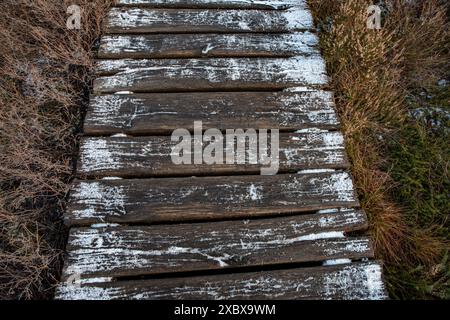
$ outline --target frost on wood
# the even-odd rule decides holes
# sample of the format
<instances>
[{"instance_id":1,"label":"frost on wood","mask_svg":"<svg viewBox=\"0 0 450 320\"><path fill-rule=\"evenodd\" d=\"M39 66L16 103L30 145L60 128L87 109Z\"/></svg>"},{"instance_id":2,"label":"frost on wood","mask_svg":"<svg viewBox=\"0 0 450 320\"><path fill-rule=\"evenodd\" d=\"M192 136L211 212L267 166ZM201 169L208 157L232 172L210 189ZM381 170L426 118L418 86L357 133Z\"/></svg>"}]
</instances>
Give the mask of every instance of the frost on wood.
<instances>
[{"instance_id":1,"label":"frost on wood","mask_svg":"<svg viewBox=\"0 0 450 320\"><path fill-rule=\"evenodd\" d=\"M261 9L268 9L281 10L290 8L295 6L297 7L306 8L306 4L304 0L118 0L117 4L125 6L134 6L138 5L159 8L175 7L176 8L223 8L250 9L254 8Z\"/></svg>"},{"instance_id":2,"label":"frost on wood","mask_svg":"<svg viewBox=\"0 0 450 320\"><path fill-rule=\"evenodd\" d=\"M57 291L57 299L77 300L82 299L148 299L213 299L217 300L252 299L300 299L305 298L355 300L375 300L387 298L384 285L382 281L380 264L375 263L363 263L353 265L331 266L319 268L306 268L256 273L242 273L231 276L197 277L192 279L186 278L175 278L169 284L167 279L143 281L138 285L126 282L114 283L96 283L80 286L62 284Z\"/></svg>"},{"instance_id":3,"label":"frost on wood","mask_svg":"<svg viewBox=\"0 0 450 320\"><path fill-rule=\"evenodd\" d=\"M163 94L159 93L145 94L135 94L130 96L105 95L92 97L84 127L86 133L104 133L141 132L152 133L161 129L161 120L168 133L180 127L192 130L194 117L202 120L205 128L217 128L222 129L247 127L250 120L255 128L289 128L293 130L304 127L323 127L335 129L340 125L333 108L332 96L329 92L321 91L306 91L295 93L278 93L260 92L251 94L238 92L228 93L177 93ZM322 129L309 130L298 133L327 132ZM242 104L248 105L242 109Z\"/></svg>"},{"instance_id":4,"label":"frost on wood","mask_svg":"<svg viewBox=\"0 0 450 320\"><path fill-rule=\"evenodd\" d=\"M295 31L313 29L313 21L311 13L309 11L299 7L294 7L286 10L275 11L265 10L157 10L142 8L129 8L122 10L122 8L115 8L111 9L108 16L107 31L111 33L133 33L133 31L148 33L155 33L194 32L198 31L211 32L278 32Z\"/></svg>"},{"instance_id":5,"label":"frost on wood","mask_svg":"<svg viewBox=\"0 0 450 320\"><path fill-rule=\"evenodd\" d=\"M161 60L155 60L141 59L103 60L98 63L97 68L99 74L105 75L95 80L94 89L98 92L115 92L119 90L148 91L184 89L200 89L205 87L224 88L231 88L238 86L242 88L251 87L274 87L297 86L303 84L314 86L324 86L328 80L323 59L317 55L299 56L288 58L260 58L256 59L246 58L227 58L176 60L167 59Z\"/></svg>"},{"instance_id":6,"label":"frost on wood","mask_svg":"<svg viewBox=\"0 0 450 320\"><path fill-rule=\"evenodd\" d=\"M213 56L221 56L225 55L230 56L236 55L243 56L255 56L262 55L266 56L301 55L307 55L318 54L318 40L317 35L307 31L308 32L298 32L290 34L245 34L241 35L233 34L218 34L174 35L170 34L163 37L156 35L114 35L104 36L102 40L99 55L104 58L112 58L139 57L143 58L164 57L196 57L204 55Z\"/></svg>"},{"instance_id":7,"label":"frost on wood","mask_svg":"<svg viewBox=\"0 0 450 320\"><path fill-rule=\"evenodd\" d=\"M279 262L286 255L281 252L293 250L296 245L299 252L296 256L297 261L311 261L317 259L337 259L351 255L355 258L371 256L371 250L367 239L347 239L343 232L363 228L365 223L365 215L359 211L351 211L340 215L310 215L243 222L226 222L195 224L181 226L121 227L116 225L96 224L96 228L73 229L69 241L70 254L65 274L82 274L86 275L115 272L164 272L180 270L196 270L200 268L221 268L229 266L251 265L253 260L268 263ZM191 234L188 239L185 234Z\"/></svg>"}]
</instances>

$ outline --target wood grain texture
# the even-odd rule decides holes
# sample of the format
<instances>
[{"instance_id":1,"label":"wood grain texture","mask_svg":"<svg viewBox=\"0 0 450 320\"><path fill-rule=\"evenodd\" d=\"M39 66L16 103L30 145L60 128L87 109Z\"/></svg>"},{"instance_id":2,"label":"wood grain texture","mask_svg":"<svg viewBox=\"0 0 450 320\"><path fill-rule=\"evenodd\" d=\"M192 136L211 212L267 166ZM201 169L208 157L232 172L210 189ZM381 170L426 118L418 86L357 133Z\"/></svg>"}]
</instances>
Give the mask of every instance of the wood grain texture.
<instances>
[{"instance_id":1,"label":"wood grain texture","mask_svg":"<svg viewBox=\"0 0 450 320\"><path fill-rule=\"evenodd\" d=\"M194 136L185 139L191 143L190 162L185 164L175 164L172 159L172 153L179 140L173 140L168 136L153 136L151 137L138 137L86 138L82 139L77 171L81 176L94 177L128 177L215 175L236 174L260 174L263 167L269 167L260 162L261 156L257 150L247 148L242 154L234 151L233 164L227 164L224 159L229 151L226 141L222 142L223 157L219 163L209 164L204 161L200 164L194 164L194 158L198 156L202 157L203 151L210 143L203 140L203 148L199 148L197 153L193 148L195 141ZM343 138L341 132L315 132L311 133L301 133L281 134L279 142L279 172L295 172L307 169L343 169L349 166L347 161ZM252 155L254 155L254 161L250 161Z\"/></svg>"},{"instance_id":2,"label":"wood grain texture","mask_svg":"<svg viewBox=\"0 0 450 320\"><path fill-rule=\"evenodd\" d=\"M277 129L281 131L292 131L310 128L334 130L339 129L339 123L334 108L333 96L331 92L321 91L303 91L298 93L274 92L192 93L165 93L92 96L84 124L84 134L89 135L110 135L120 133L132 135L151 134L169 135L178 128L185 128L193 132L194 121L201 120L205 129L217 128L223 130L232 128Z\"/></svg>"},{"instance_id":3,"label":"wood grain texture","mask_svg":"<svg viewBox=\"0 0 450 320\"><path fill-rule=\"evenodd\" d=\"M69 254L64 273L65 279L75 274L82 274L83 278L94 277L112 277L145 275L163 273L195 271L306 262L313 262L340 259L357 259L373 257L373 251L367 238L346 238L343 233L367 228L367 218L363 212L350 209L328 214L320 214L247 221L234 221L177 225L140 226L132 227L127 226L72 229L69 238L67 249Z\"/></svg>"},{"instance_id":4,"label":"wood grain texture","mask_svg":"<svg viewBox=\"0 0 450 320\"><path fill-rule=\"evenodd\" d=\"M264 9L281 10L295 7L306 8L306 4L304 0L118 0L115 5L118 6L148 7L155 8L182 8L187 9L192 8L215 9Z\"/></svg>"},{"instance_id":5,"label":"wood grain texture","mask_svg":"<svg viewBox=\"0 0 450 320\"><path fill-rule=\"evenodd\" d=\"M244 32L247 33L255 32L272 33L289 32L313 29L313 20L310 12L300 7L295 7L285 10L237 10L179 9L157 9L135 8L113 8L109 11L104 28L106 34L151 33L234 33Z\"/></svg>"},{"instance_id":6,"label":"wood grain texture","mask_svg":"<svg viewBox=\"0 0 450 320\"><path fill-rule=\"evenodd\" d=\"M318 39L316 34L309 32L297 32L284 34L170 34L162 35L158 34L140 35L109 35L102 37L98 54L99 58L107 59L140 58L190 58L213 57L275 57L318 54Z\"/></svg>"},{"instance_id":7,"label":"wood grain texture","mask_svg":"<svg viewBox=\"0 0 450 320\"><path fill-rule=\"evenodd\" d=\"M97 65L97 71L100 76L94 82L94 93L113 93L122 91L141 92L188 91L234 90L241 91L247 89L269 90L300 86L319 87L326 85L328 80L323 59L317 55L311 56L299 56L288 58L223 58L201 59L156 59L152 60L142 59L100 60Z\"/></svg>"},{"instance_id":8,"label":"wood grain texture","mask_svg":"<svg viewBox=\"0 0 450 320\"><path fill-rule=\"evenodd\" d=\"M141 281L126 281L108 282L108 279L98 279L90 283L80 284L62 284L57 288L56 299L77 300L101 299L108 300L120 299L124 300L164 300L168 299L185 300L245 300L249 299L258 300L292 299L349 300L374 300L387 299L387 294L382 278L382 269L380 264L375 262L369 262L327 267L305 268L247 273L243 273L183 278L156 279Z\"/></svg>"},{"instance_id":9,"label":"wood grain texture","mask_svg":"<svg viewBox=\"0 0 450 320\"><path fill-rule=\"evenodd\" d=\"M350 175L345 172L324 172L322 173L307 173L287 175L265 176L199 177L184 178L116 180L76 181L73 186L65 219L67 225L88 225L102 222L123 223L214 220L245 217L266 216L288 213L311 211L340 207L357 207L358 202L355 196Z\"/></svg>"}]
</instances>

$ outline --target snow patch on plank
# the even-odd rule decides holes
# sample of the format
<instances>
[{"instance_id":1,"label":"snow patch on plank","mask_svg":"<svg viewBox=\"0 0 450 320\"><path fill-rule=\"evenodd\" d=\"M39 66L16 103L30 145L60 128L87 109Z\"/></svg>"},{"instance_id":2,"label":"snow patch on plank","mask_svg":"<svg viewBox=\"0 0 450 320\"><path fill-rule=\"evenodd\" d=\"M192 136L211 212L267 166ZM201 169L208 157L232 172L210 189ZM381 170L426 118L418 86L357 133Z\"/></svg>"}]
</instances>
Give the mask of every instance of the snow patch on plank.
<instances>
[{"instance_id":1,"label":"snow patch on plank","mask_svg":"<svg viewBox=\"0 0 450 320\"><path fill-rule=\"evenodd\" d=\"M97 218L103 221L104 212L108 212L108 215L113 216L120 216L126 214L125 205L128 201L124 187L120 186L111 186L98 182L79 182L74 188L71 193L71 197L70 202L74 205L82 207L82 209L75 208L71 213L74 219Z\"/></svg>"},{"instance_id":2,"label":"snow patch on plank","mask_svg":"<svg viewBox=\"0 0 450 320\"><path fill-rule=\"evenodd\" d=\"M381 300L386 298L385 290L381 274L381 267L377 264L367 264L362 267L357 265L353 266L347 266L342 270L331 274L326 277L324 285L325 287L325 297L332 297L339 293L343 294L345 299L351 300L364 298L370 300Z\"/></svg>"}]
</instances>

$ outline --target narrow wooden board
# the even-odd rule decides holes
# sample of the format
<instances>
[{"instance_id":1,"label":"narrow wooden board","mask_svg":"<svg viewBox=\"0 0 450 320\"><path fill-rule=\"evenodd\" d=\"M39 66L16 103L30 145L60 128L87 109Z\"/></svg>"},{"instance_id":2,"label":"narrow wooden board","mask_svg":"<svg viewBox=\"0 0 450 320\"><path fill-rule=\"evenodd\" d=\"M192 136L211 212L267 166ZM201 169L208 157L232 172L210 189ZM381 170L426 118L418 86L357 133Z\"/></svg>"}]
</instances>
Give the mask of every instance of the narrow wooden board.
<instances>
[{"instance_id":1,"label":"narrow wooden board","mask_svg":"<svg viewBox=\"0 0 450 320\"><path fill-rule=\"evenodd\" d=\"M103 222L120 223L157 222L205 220L215 220L246 217L263 216L313 211L341 207L355 207L359 205L354 193L352 179L347 172L319 172L288 175L266 176L246 176L154 179L78 181L73 185L65 220L68 225L87 225Z\"/></svg>"},{"instance_id":2,"label":"narrow wooden board","mask_svg":"<svg viewBox=\"0 0 450 320\"><path fill-rule=\"evenodd\" d=\"M162 35L158 34L140 35L109 35L102 37L98 57L106 59L141 58L190 58L213 57L282 57L318 54L318 38L316 34L309 32L296 32L285 34L170 34Z\"/></svg>"},{"instance_id":3,"label":"narrow wooden board","mask_svg":"<svg viewBox=\"0 0 450 320\"><path fill-rule=\"evenodd\" d=\"M94 300L98 299L111 300L117 299L134 300L163 300L167 299L184 300L243 300L251 299L255 300L296 299L308 299L365 300L379 300L388 298L382 277L382 268L380 264L375 262L349 264L327 267L304 268L248 273L239 273L198 277L159 279L136 281L101 282L109 279L96 279L89 283L62 284L57 288L56 299L63 300Z\"/></svg>"},{"instance_id":4,"label":"narrow wooden board","mask_svg":"<svg viewBox=\"0 0 450 320\"><path fill-rule=\"evenodd\" d=\"M182 8L187 9L191 8L214 9L254 9L281 10L295 7L306 8L306 4L304 0L119 0L114 4L117 6L149 7L156 8Z\"/></svg>"},{"instance_id":5,"label":"narrow wooden board","mask_svg":"<svg viewBox=\"0 0 450 320\"><path fill-rule=\"evenodd\" d=\"M298 93L272 92L236 92L214 93L210 92L194 93L165 93L92 96L84 125L84 134L89 135L110 135L120 133L131 135L154 134L169 135L178 128L184 128L193 132L194 121L201 120L204 129L216 128L220 130L224 130L232 128L277 129L281 131L292 131L310 128L333 130L339 129L339 122L334 110L333 93L324 91L303 91Z\"/></svg>"},{"instance_id":6,"label":"narrow wooden board","mask_svg":"<svg viewBox=\"0 0 450 320\"><path fill-rule=\"evenodd\" d=\"M218 269L320 261L342 259L359 259L373 257L373 251L367 238L346 238L344 232L367 229L367 218L363 212L350 209L334 213L309 215L248 221L234 221L192 224L125 227L109 227L71 229L67 247L68 259L65 264L64 279L79 273L85 278L92 277L112 277L145 275L176 272L185 272Z\"/></svg>"},{"instance_id":7,"label":"narrow wooden board","mask_svg":"<svg viewBox=\"0 0 450 320\"><path fill-rule=\"evenodd\" d=\"M223 156L220 163L210 164L203 162L199 164L194 163L194 157L202 157L203 151L210 143L203 140L203 148L194 149L195 140L194 136L186 137L187 141L191 141L190 158L190 163L184 164L175 164L172 159L173 150L179 144L180 140L174 140L169 136L153 136L151 137L140 137L84 138L81 143L78 165L78 174L83 177L131 177L213 175L261 173L261 168L269 166L260 163L261 156L258 152L257 145L255 150L247 148L242 155L235 151L233 164L227 164L225 158L228 152L226 140L222 142L222 148ZM279 142L279 149L278 172L295 172L307 169L341 169L348 168L343 136L340 132L315 132L311 133L293 133L280 135ZM249 161L250 155L254 155L254 162ZM272 137L268 136L265 140L269 143ZM240 158L243 162L237 162ZM269 150L269 155L273 152Z\"/></svg>"},{"instance_id":8,"label":"narrow wooden board","mask_svg":"<svg viewBox=\"0 0 450 320\"><path fill-rule=\"evenodd\" d=\"M320 87L327 84L327 77L323 58L317 55L310 56L299 56L288 58L223 58L201 59L162 59L150 60L142 59L100 60L97 65L97 71L101 76L94 81L94 93L111 93L127 91L136 92L194 91L229 90L241 91L246 89L261 90L268 89L272 90L303 86Z\"/></svg>"},{"instance_id":9,"label":"narrow wooden board","mask_svg":"<svg viewBox=\"0 0 450 320\"><path fill-rule=\"evenodd\" d=\"M254 32L273 33L288 32L314 29L313 20L310 11L300 7L296 7L286 10L237 10L179 9L158 9L136 8L112 8L109 12L104 28L105 34L134 33L234 33L243 32L247 33Z\"/></svg>"}]
</instances>

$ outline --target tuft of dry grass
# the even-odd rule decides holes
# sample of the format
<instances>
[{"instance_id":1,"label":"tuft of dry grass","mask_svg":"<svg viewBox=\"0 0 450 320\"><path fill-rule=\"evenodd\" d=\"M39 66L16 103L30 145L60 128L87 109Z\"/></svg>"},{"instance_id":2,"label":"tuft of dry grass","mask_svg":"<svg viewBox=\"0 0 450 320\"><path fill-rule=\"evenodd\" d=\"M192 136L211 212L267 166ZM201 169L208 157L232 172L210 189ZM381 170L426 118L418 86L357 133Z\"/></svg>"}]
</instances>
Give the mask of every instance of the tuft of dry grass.
<instances>
[{"instance_id":1,"label":"tuft of dry grass","mask_svg":"<svg viewBox=\"0 0 450 320\"><path fill-rule=\"evenodd\" d=\"M441 262L449 247L450 235L441 233L444 219L426 224L420 224L411 213L407 203L398 201L396 195L399 189L407 186L401 183L409 178L408 172L403 172L403 181L391 172L408 159L392 159L388 146L403 133L409 121L407 97L417 91L426 88L445 76L449 66L449 25L445 3L437 0L410 1L404 0L388 0L378 3L383 9L384 22L381 30L367 29L367 8L373 2L366 0L309 0L320 32L321 44L336 96L337 110L341 118L356 187L363 207L368 214L377 257L385 260L387 280L393 297L429 297L435 294L444 297L449 293L437 294L433 288L425 293L418 287L426 281L425 274ZM405 274L411 274L418 266L424 268L411 279L406 279ZM448 213L442 211L441 216L445 217ZM441 173L448 178L448 171Z\"/></svg>"},{"instance_id":2,"label":"tuft of dry grass","mask_svg":"<svg viewBox=\"0 0 450 320\"><path fill-rule=\"evenodd\" d=\"M73 158L76 153L77 135L83 114L90 81L90 72L94 57L92 52L101 31L101 22L112 0L81 0L75 1L31 0L3 0L0 4L0 72L0 264L0 298L5 299L21 298L25 299L49 297L58 274L65 233L60 220L65 198L73 172ZM67 30L67 6L77 3L82 9L81 30Z\"/></svg>"}]
</instances>

